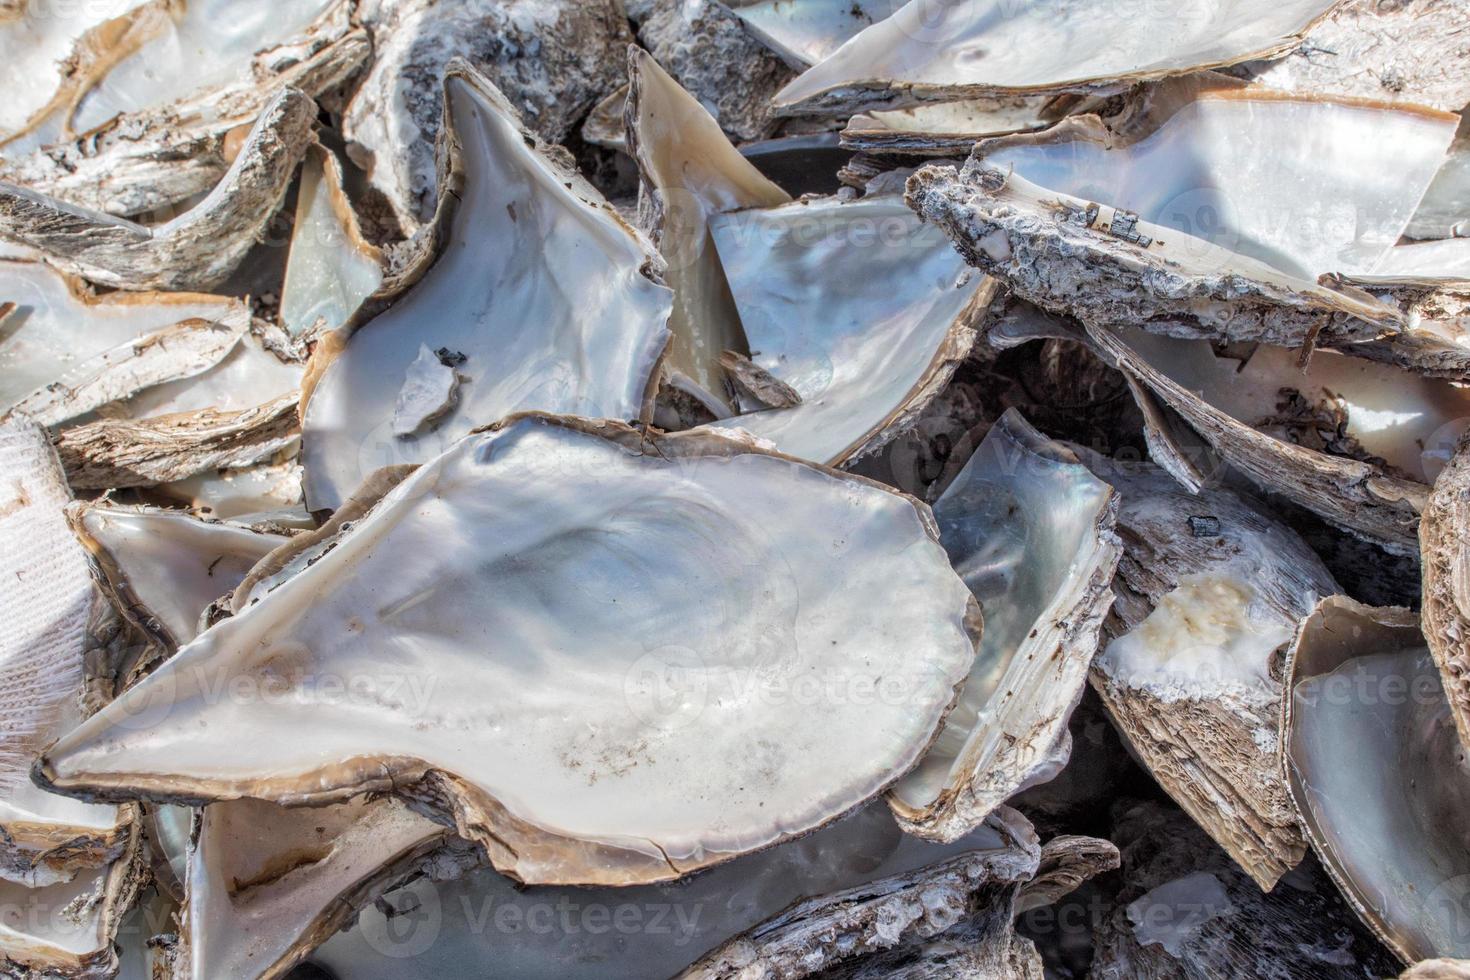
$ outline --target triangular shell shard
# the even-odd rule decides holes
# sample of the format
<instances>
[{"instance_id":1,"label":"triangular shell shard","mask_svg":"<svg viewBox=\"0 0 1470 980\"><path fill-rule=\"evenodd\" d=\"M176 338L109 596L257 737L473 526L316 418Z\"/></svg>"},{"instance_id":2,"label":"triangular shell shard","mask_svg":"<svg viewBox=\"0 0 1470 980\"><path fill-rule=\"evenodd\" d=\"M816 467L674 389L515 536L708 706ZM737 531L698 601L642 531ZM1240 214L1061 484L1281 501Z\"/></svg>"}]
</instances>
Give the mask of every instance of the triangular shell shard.
<instances>
[{"instance_id":1,"label":"triangular shell shard","mask_svg":"<svg viewBox=\"0 0 1470 980\"><path fill-rule=\"evenodd\" d=\"M650 12L639 24L639 42L687 90L717 118L723 130L733 139L742 142L767 139L773 135L780 122L772 116L771 97L795 76L791 68L752 33L722 0L652 0Z\"/></svg>"},{"instance_id":2,"label":"triangular shell shard","mask_svg":"<svg viewBox=\"0 0 1470 980\"><path fill-rule=\"evenodd\" d=\"M1121 733L1167 792L1267 891L1300 860L1306 848L1278 766L1281 684L1272 672L1273 659L1316 599L1336 591L1336 583L1318 558L1297 535L1244 498L1220 488L1188 493L1159 467L1086 454L1089 465L1115 487L1122 499L1118 528L1127 545L1115 587L1119 597L1108 626L1109 640L1095 662L1091 679Z\"/></svg>"},{"instance_id":3,"label":"triangular shell shard","mask_svg":"<svg viewBox=\"0 0 1470 980\"><path fill-rule=\"evenodd\" d=\"M384 259L379 249L364 240L356 215L343 187L343 173L337 157L323 147L309 149L300 179L292 240L282 289L280 319L287 332L295 338L315 329L329 331L345 326L364 302L378 290L384 280Z\"/></svg>"},{"instance_id":4,"label":"triangular shell shard","mask_svg":"<svg viewBox=\"0 0 1470 980\"><path fill-rule=\"evenodd\" d=\"M886 18L903 6L905 0L762 0L736 7L735 12L753 33L790 64L800 69L807 68L827 58L852 37L872 25Z\"/></svg>"},{"instance_id":5,"label":"triangular shell shard","mask_svg":"<svg viewBox=\"0 0 1470 980\"><path fill-rule=\"evenodd\" d=\"M1350 904L1389 947L1407 963L1438 956L1470 957L1463 912L1470 892L1470 838L1460 817L1470 800L1470 774L1452 713L1416 616L1403 609L1366 607L1340 595L1323 600L1301 624L1286 664L1285 773L1309 840Z\"/></svg>"},{"instance_id":6,"label":"triangular shell shard","mask_svg":"<svg viewBox=\"0 0 1470 980\"><path fill-rule=\"evenodd\" d=\"M721 421L720 426L743 429L798 457L838 465L879 449L906 426L947 381L974 341L973 325L995 288L985 277L972 274L939 232L921 223L897 196L885 195L847 202L834 198L809 199L775 208L740 211L715 218L711 231L757 366L796 390L802 403L792 408L754 412Z\"/></svg>"},{"instance_id":7,"label":"triangular shell shard","mask_svg":"<svg viewBox=\"0 0 1470 980\"><path fill-rule=\"evenodd\" d=\"M1332 7L1331 0L1289 0L1277 4L1258 0L1209 0L1191 5L1187 11L1159 10L1154 17L1102 0L1086 0L1061 6L988 0L961 0L936 5L929 0L913 0L892 16L864 30L782 90L775 99L780 112L846 115L854 109L1031 92L1115 91L1134 81L1187 73L1280 53L1292 47L1308 27Z\"/></svg>"},{"instance_id":8,"label":"triangular shell shard","mask_svg":"<svg viewBox=\"0 0 1470 980\"><path fill-rule=\"evenodd\" d=\"M50 264L99 284L127 290L169 289L174 290L208 289L222 282L240 263L279 206L312 137L317 108L312 99L296 89L284 89L262 108L229 171L201 202L169 222L152 227L73 205L26 188L0 181L0 235L40 251Z\"/></svg>"},{"instance_id":9,"label":"triangular shell shard","mask_svg":"<svg viewBox=\"0 0 1470 980\"><path fill-rule=\"evenodd\" d=\"M670 879L815 828L888 788L925 750L973 661L973 597L951 570L922 507L873 483L754 449L749 442L704 432L652 438L618 423L527 416L467 439L405 480L303 571L197 639L125 696L53 746L34 776L82 795L327 802L390 786L451 819L504 871L526 882L633 883ZM259 734L245 753L220 751L244 728ZM213 697L220 683L259 690L261 697ZM135 713L144 703L160 709L142 726Z\"/></svg>"},{"instance_id":10,"label":"triangular shell shard","mask_svg":"<svg viewBox=\"0 0 1470 980\"><path fill-rule=\"evenodd\" d=\"M1369 272L1400 238L1452 140L1457 117L1418 109L1398 110L1387 105L1291 98L1275 93L1230 89L1204 93L1171 113L1165 109L1130 121L1137 134L1126 139L1115 136L1094 115L1067 119L1045 134L989 140L976 148L975 158L1000 171L1013 170L1033 183L1072 196L1133 211L1143 220L1207 241L1301 278L1314 279L1326 272Z\"/></svg>"},{"instance_id":11,"label":"triangular shell shard","mask_svg":"<svg viewBox=\"0 0 1470 980\"><path fill-rule=\"evenodd\" d=\"M358 17L375 39L374 59L346 108L341 127L350 157L368 172L371 185L382 194L404 232L412 232L433 218L438 198L435 151L443 114L441 80L452 61L461 57L485 73L521 112L530 130L553 143L566 141L575 123L621 80L625 48L631 39L620 0L455 0L452 4L430 0L373 0L358 3Z\"/></svg>"},{"instance_id":12,"label":"triangular shell shard","mask_svg":"<svg viewBox=\"0 0 1470 980\"><path fill-rule=\"evenodd\" d=\"M720 212L785 204L791 197L764 176L735 149L710 113L645 52L635 48L629 51L629 89L626 105L627 147L638 163L642 184L641 210L646 216L645 224L667 266L664 279L674 291L674 304L669 326L672 336L665 368L674 384L696 397L718 416L730 414L725 371L719 363L723 351L747 352L749 348L710 231L711 220Z\"/></svg>"},{"instance_id":13,"label":"triangular shell shard","mask_svg":"<svg viewBox=\"0 0 1470 980\"><path fill-rule=\"evenodd\" d=\"M890 793L891 804L908 831L949 841L971 829L1008 797L1053 777L1067 761L1071 746L1067 723L1084 690L1099 631L1113 599L1111 584L1121 548L1112 530L1117 505L1110 487L1092 475L1065 446L1043 437L1013 410L1002 416L934 507L942 541L953 565L987 612L985 632L963 695L925 759Z\"/></svg>"},{"instance_id":14,"label":"triangular shell shard","mask_svg":"<svg viewBox=\"0 0 1470 980\"><path fill-rule=\"evenodd\" d=\"M1362 293L1333 291L1202 238L1149 222L1133 212L1036 185L1018 173L973 159L961 171L930 164L908 179L907 201L924 219L943 229L969 263L1006 283L1015 294L1052 312L1069 314L1091 325L1130 326L1140 322L1157 333L1235 341L1255 340L1300 347L1307 337L1365 341L1402 326L1403 318L1399 311Z\"/></svg>"},{"instance_id":15,"label":"triangular shell shard","mask_svg":"<svg viewBox=\"0 0 1470 980\"><path fill-rule=\"evenodd\" d=\"M463 62L453 64L445 80L452 159L441 161L456 192L443 200L435 224L443 249L423 278L392 307L357 330L324 372L305 405L303 442L310 509L336 508L370 472L384 465L426 461L474 428L521 410L559 411L625 420L642 417L667 340L671 293L653 278L660 263L651 246L551 149L525 133L514 111L495 87ZM399 438L392 430L395 396L423 345L454 361L462 382L456 405L415 436Z\"/></svg>"}]
</instances>

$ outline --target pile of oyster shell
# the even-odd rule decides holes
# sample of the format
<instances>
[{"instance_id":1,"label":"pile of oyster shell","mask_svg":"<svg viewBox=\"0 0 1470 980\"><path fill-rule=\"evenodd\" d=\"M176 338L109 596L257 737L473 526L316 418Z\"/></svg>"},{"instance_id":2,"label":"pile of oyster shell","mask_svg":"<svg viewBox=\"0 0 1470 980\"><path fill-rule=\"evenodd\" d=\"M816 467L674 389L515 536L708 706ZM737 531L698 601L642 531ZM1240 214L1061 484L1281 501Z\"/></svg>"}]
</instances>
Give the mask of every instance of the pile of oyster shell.
<instances>
[{"instance_id":1,"label":"pile of oyster shell","mask_svg":"<svg viewBox=\"0 0 1470 980\"><path fill-rule=\"evenodd\" d=\"M1470 236L1470 4L1437 0L0 0L0 976L30 978L879 978L1468 977L1470 954Z\"/></svg>"}]
</instances>

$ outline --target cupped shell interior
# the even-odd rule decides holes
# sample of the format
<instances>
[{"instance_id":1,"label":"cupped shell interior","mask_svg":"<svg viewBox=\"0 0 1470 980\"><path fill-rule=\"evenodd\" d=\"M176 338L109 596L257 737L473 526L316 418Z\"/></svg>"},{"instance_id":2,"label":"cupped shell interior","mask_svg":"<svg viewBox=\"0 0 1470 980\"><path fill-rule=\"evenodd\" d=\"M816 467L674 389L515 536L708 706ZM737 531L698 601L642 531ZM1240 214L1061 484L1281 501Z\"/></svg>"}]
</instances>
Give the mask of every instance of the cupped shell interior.
<instances>
[{"instance_id":1,"label":"cupped shell interior","mask_svg":"<svg viewBox=\"0 0 1470 980\"><path fill-rule=\"evenodd\" d=\"M951 570L922 507L891 491L708 432L647 440L626 426L529 416L464 440L406 480L307 569L203 635L134 689L50 749L36 777L79 794L220 799L247 795L290 803L325 802L391 784L452 813L503 870L527 882L628 883L669 878L811 830L881 791L919 760L974 658L970 593Z\"/></svg>"},{"instance_id":2,"label":"cupped shell interior","mask_svg":"<svg viewBox=\"0 0 1470 980\"><path fill-rule=\"evenodd\" d=\"M1285 772L1312 844L1354 908L1393 950L1409 962L1437 956L1470 957L1463 913L1470 890L1470 842L1461 819L1470 798L1470 771L1436 668L1414 616L1401 609L1374 609L1339 596L1324 600L1300 626L1288 663Z\"/></svg>"},{"instance_id":3,"label":"cupped shell interior","mask_svg":"<svg viewBox=\"0 0 1470 980\"><path fill-rule=\"evenodd\" d=\"M550 156L521 127L515 113L498 90L469 66L457 62L446 76L445 89L456 149L454 168L463 184L440 210L444 249L422 280L385 312L356 331L319 380L305 407L303 457L308 505L313 510L338 507L368 474L384 465L426 461L472 429L519 410L558 411L628 420L639 417L667 337L670 292L645 274L657 264L650 247L592 188ZM437 425L408 438L393 434L394 397L423 344L453 360L463 382L457 403L440 414Z\"/></svg>"}]
</instances>

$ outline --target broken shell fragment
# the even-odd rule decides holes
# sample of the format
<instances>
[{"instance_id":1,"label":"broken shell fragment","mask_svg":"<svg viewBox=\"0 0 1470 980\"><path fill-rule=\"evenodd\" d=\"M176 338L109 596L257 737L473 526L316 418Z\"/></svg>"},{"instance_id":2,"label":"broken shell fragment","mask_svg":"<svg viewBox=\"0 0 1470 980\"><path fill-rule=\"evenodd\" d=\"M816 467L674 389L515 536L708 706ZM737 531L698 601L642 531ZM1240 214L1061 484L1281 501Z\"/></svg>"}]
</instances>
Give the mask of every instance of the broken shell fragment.
<instances>
[{"instance_id":1,"label":"broken shell fragment","mask_svg":"<svg viewBox=\"0 0 1470 980\"><path fill-rule=\"evenodd\" d=\"M1087 328L1087 335L1098 354L1153 394L1230 465L1260 487L1278 493L1356 535L1400 555L1417 550L1416 530L1430 487L1386 466L1363 451L1355 438L1345 436L1345 403L1337 395L1315 406L1295 389L1303 379L1283 374L1281 384L1292 392L1276 403L1282 416L1272 422L1290 435L1294 424L1302 441L1328 439L1334 444L1318 443L1324 449L1337 448L1339 455L1278 438L1231 415L1227 409L1257 414L1267 406L1242 401L1233 387L1216 389L1229 398L1222 407L1214 405L1186 386L1201 381L1197 363L1193 372L1185 367L1190 359L1209 352L1184 342L1135 331L1128 338L1104 328ZM1382 446L1396 446L1399 457L1411 463L1420 446L1408 438L1399 443L1397 427L1406 421L1418 423L1420 432L1433 431L1421 413L1432 410L1437 396L1443 406L1465 396L1448 385L1411 379L1428 395L1408 419L1375 413L1371 407L1386 404L1390 413L1397 407L1397 388L1373 384L1372 374L1392 370L1364 361L1340 366L1335 382L1369 379L1358 391L1370 410L1359 415L1365 437L1377 427ZM1210 364L1204 374L1224 373L1221 366ZM1404 376L1390 383L1402 388L1411 378ZM1265 358L1281 363L1283 352ZM1154 365L1153 356L1163 361L1163 369ZM1176 447L1174 456L1188 455Z\"/></svg>"},{"instance_id":2,"label":"broken shell fragment","mask_svg":"<svg viewBox=\"0 0 1470 980\"><path fill-rule=\"evenodd\" d=\"M1402 274L1378 274L1363 276L1326 276L1323 283L1338 289L1340 283L1363 291L1401 310L1407 324L1404 330L1375 339L1341 346L1343 352L1391 364L1427 377L1459 381L1470 380L1470 277L1470 262L1451 275L1414 274L1410 271L1419 264L1420 255L1433 269L1439 243L1427 242L1393 248L1378 269L1402 269ZM1470 249L1451 249L1470 260ZM1437 451L1437 447L1425 446L1426 453ZM1394 253L1420 253L1416 257Z\"/></svg>"},{"instance_id":3,"label":"broken shell fragment","mask_svg":"<svg viewBox=\"0 0 1470 980\"><path fill-rule=\"evenodd\" d=\"M731 415L721 357L727 349L742 355L749 349L710 230L711 219L720 212L785 204L791 196L765 177L732 146L713 117L648 54L636 48L629 51L629 86L626 107L626 142L639 167L641 222L667 264L665 279L674 291L674 307L668 323L672 337L664 367L672 382L718 416Z\"/></svg>"},{"instance_id":4,"label":"broken shell fragment","mask_svg":"<svg viewBox=\"0 0 1470 980\"><path fill-rule=\"evenodd\" d=\"M11 410L24 414L41 425L57 426L109 404L129 398L143 389L199 375L220 363L240 341L249 324L249 317L243 306L232 311L228 320L216 322L199 319L187 320L132 341L80 364L68 374L75 376L76 381L57 380L21 399Z\"/></svg>"},{"instance_id":5,"label":"broken shell fragment","mask_svg":"<svg viewBox=\"0 0 1470 980\"><path fill-rule=\"evenodd\" d=\"M853 115L841 133L841 145L845 148L872 153L929 157L963 157L968 155L976 142L985 138L1040 129L1049 125L1047 107L1054 100L1048 96L1019 96L1014 97L929 104L894 110L877 110Z\"/></svg>"},{"instance_id":6,"label":"broken shell fragment","mask_svg":"<svg viewBox=\"0 0 1470 980\"><path fill-rule=\"evenodd\" d=\"M756 365L800 394L801 405L757 412L718 421L717 426L743 429L795 456L839 466L878 450L906 428L943 387L973 344L975 324L994 293L995 283L970 272L940 234L922 224L896 195L880 195L847 202L836 198L808 199L774 208L739 211L714 218L710 229Z\"/></svg>"},{"instance_id":7,"label":"broken shell fragment","mask_svg":"<svg viewBox=\"0 0 1470 980\"><path fill-rule=\"evenodd\" d=\"M660 65L709 112L732 139L744 142L771 137L777 125L770 102L775 93L795 76L788 65L755 36L727 5L717 0L653 0L650 13L639 26L639 41Z\"/></svg>"},{"instance_id":8,"label":"broken shell fragment","mask_svg":"<svg viewBox=\"0 0 1470 980\"><path fill-rule=\"evenodd\" d=\"M1462 111L1456 136L1430 186L1426 191L1405 233L1407 238L1419 240L1435 240L1470 234L1470 123Z\"/></svg>"},{"instance_id":9,"label":"broken shell fragment","mask_svg":"<svg viewBox=\"0 0 1470 980\"><path fill-rule=\"evenodd\" d=\"M42 147L37 145L60 134L37 132L0 149L0 179L77 206L121 217L138 216L178 207L207 193L221 181L240 151L241 141L271 99L288 87L315 98L328 96L364 65L371 54L368 36L351 22L353 2L338 0L323 8L317 2L291 3L292 15L281 16L274 5L259 4L246 15L215 0L128 3L136 9L184 8L185 36L165 34L156 41L166 47L184 39L187 48L156 50L129 59L127 88L109 81L88 95L83 133ZM277 43L269 39L272 30L298 23L296 15L323 12L302 31ZM196 46L201 32L237 31L227 43ZM90 14L100 11L99 3L69 7ZM256 52L252 38L270 46ZM57 5L35 7L56 13ZM225 58L227 64L209 63L215 57Z\"/></svg>"},{"instance_id":10,"label":"broken shell fragment","mask_svg":"<svg viewBox=\"0 0 1470 980\"><path fill-rule=\"evenodd\" d=\"M292 238L282 289L280 316L283 327L293 337L301 337L309 331L333 331L346 325L363 303L379 289L384 279L384 260L381 251L364 239L355 213L344 189L341 166L334 154L319 146L310 148L301 172Z\"/></svg>"},{"instance_id":11,"label":"broken shell fragment","mask_svg":"<svg viewBox=\"0 0 1470 980\"><path fill-rule=\"evenodd\" d=\"M58 62L62 75L53 95L40 105L22 98L0 110L0 139L6 155L68 139L106 124L121 114L162 107L185 94L222 87L250 75L256 53L301 39L319 18L351 6L341 0L308 0L298 3L262 5L243 13L224 0L190 0L184 3L107 0L82 7L83 18L55 17L50 7L37 2L22 20L0 28L2 33L39 31L43 36L42 49L0 36L0 42L35 61L34 67L22 62L13 67L17 82L33 79ZM59 58L46 49L56 45L75 47ZM17 146L17 137L29 137Z\"/></svg>"},{"instance_id":12,"label":"broken shell fragment","mask_svg":"<svg viewBox=\"0 0 1470 980\"><path fill-rule=\"evenodd\" d=\"M233 322L248 314L241 302L224 297L179 293L139 293L93 296L76 282L37 262L0 261L0 295L14 307L4 319L0 340L0 410L7 409L31 393L55 383L72 384L77 365L89 363L113 350L186 320Z\"/></svg>"},{"instance_id":13,"label":"broken shell fragment","mask_svg":"<svg viewBox=\"0 0 1470 980\"><path fill-rule=\"evenodd\" d=\"M198 635L200 616L210 604L229 594L251 568L287 539L283 536L258 532L240 525L201 520L182 512L157 508L75 503L67 512L70 523L88 549L116 608L169 653Z\"/></svg>"},{"instance_id":14,"label":"broken shell fragment","mask_svg":"<svg viewBox=\"0 0 1470 980\"><path fill-rule=\"evenodd\" d=\"M1166 791L1265 890L1269 891L1306 853L1296 814L1279 770L1281 683L1273 671L1274 656L1289 642L1297 624L1320 597L1337 592L1337 584L1320 560L1296 534L1243 497L1224 489L1184 490L1165 471L1148 463L1130 464L1090 454L1083 457L1116 488L1122 500L1118 529L1126 544L1114 589L1119 597L1106 630L1111 638L1094 663L1092 681L1122 735Z\"/></svg>"},{"instance_id":15,"label":"broken shell fragment","mask_svg":"<svg viewBox=\"0 0 1470 980\"><path fill-rule=\"evenodd\" d=\"M933 507L942 542L954 566L986 611L986 628L961 699L921 764L892 789L889 801L905 830L931 839L952 840L974 828L1001 803L1027 787L1047 781L1065 765L1071 746L1067 723L1084 690L1099 631L1113 599L1111 584L1121 548L1112 530L1117 506L1110 488L1086 469L1068 449L1038 433L1013 409L996 421L977 450Z\"/></svg>"},{"instance_id":16,"label":"broken shell fragment","mask_svg":"<svg viewBox=\"0 0 1470 980\"><path fill-rule=\"evenodd\" d=\"M241 410L199 410L139 419L101 419L64 430L55 443L71 486L78 489L103 489L152 486L177 481L206 471L247 467L270 459L295 446L300 437L297 419L298 395L291 393L266 403Z\"/></svg>"},{"instance_id":17,"label":"broken shell fragment","mask_svg":"<svg viewBox=\"0 0 1470 980\"><path fill-rule=\"evenodd\" d=\"M858 109L1028 93L1115 92L1133 82L1188 73L1282 53L1295 45L1306 30L1334 5L1324 0L1301 0L1272 4L1256 0L1201 0L1186 12L1156 9L1140 14L1100 0L1073 3L1061 8L987 0L960 0L936 6L927 0L913 0L893 15L865 29L776 94L776 108L783 113L846 115Z\"/></svg>"},{"instance_id":18,"label":"broken shell fragment","mask_svg":"<svg viewBox=\"0 0 1470 980\"><path fill-rule=\"evenodd\" d=\"M433 219L439 195L435 150L445 110L441 80L454 59L464 59L503 92L530 129L551 144L564 141L587 110L620 82L625 49L632 39L618 0L537 0L533 3L498 0L458 0L452 4L430 0L367 0L360 15L376 42L373 63L346 109L342 125L350 156L368 171L372 185L384 196L406 234Z\"/></svg>"},{"instance_id":19,"label":"broken shell fragment","mask_svg":"<svg viewBox=\"0 0 1470 980\"><path fill-rule=\"evenodd\" d=\"M949 567L922 505L875 484L755 449L748 441L708 432L654 437L617 423L525 415L468 438L403 481L306 568L199 637L129 694L169 706L155 726L139 727L122 703L107 707L53 746L32 773L42 784L88 798L219 800L248 796L291 804L322 804L389 789L456 822L460 834L483 845L498 869L526 883L630 884L670 879L814 829L884 790L923 754L973 660L973 598ZM826 697L819 712L792 703L797 675L851 692L884 682L884 697ZM212 699L210 679L295 691L287 697ZM374 695L343 700L314 687L321 676L361 677ZM218 750L242 724L259 734L238 757ZM352 583L375 577L380 584L367 610ZM469 636L494 644L496 657L474 657ZM667 699L650 688L674 677L679 689ZM477 747L467 754L464 725L473 719ZM682 771L708 788L691 794ZM572 731L550 723L574 718Z\"/></svg>"},{"instance_id":20,"label":"broken shell fragment","mask_svg":"<svg viewBox=\"0 0 1470 980\"><path fill-rule=\"evenodd\" d=\"M657 281L658 258L651 245L631 227L564 160L560 151L541 143L524 130L503 95L465 62L453 63L444 81L450 128L445 179L458 189L443 198L435 222L444 249L421 279L390 308L352 333L335 358L328 356L305 403L303 452L308 507L313 511L338 507L368 474L384 465L428 460L474 428L523 409L553 410L618 419L643 417L656 384L657 366L667 342L670 292ZM463 354L461 395L431 430L410 441L393 435L394 404L379 393L399 391L422 346Z\"/></svg>"},{"instance_id":21,"label":"broken shell fragment","mask_svg":"<svg viewBox=\"0 0 1470 980\"><path fill-rule=\"evenodd\" d=\"M447 861L442 852L451 830L410 810L401 800L386 798L315 808L287 808L259 800L242 799L204 807L198 839L190 849L185 887L187 900L181 933L189 967L181 975L192 980L245 976L280 978L338 930L351 924L358 911L404 878L416 877Z\"/></svg>"},{"instance_id":22,"label":"broken shell fragment","mask_svg":"<svg viewBox=\"0 0 1470 980\"><path fill-rule=\"evenodd\" d=\"M734 351L724 351L720 358L720 362L727 372L743 406L749 403L752 411L767 408L793 408L803 400L797 391L754 363L746 356Z\"/></svg>"},{"instance_id":23,"label":"broken shell fragment","mask_svg":"<svg viewBox=\"0 0 1470 980\"><path fill-rule=\"evenodd\" d=\"M1419 109L1400 110L1387 104L1291 97L1229 86L1205 90L1180 107L1160 98L1128 118L1126 135L1115 134L1096 116L1069 117L1044 133L987 140L976 147L974 157L993 170L1014 170L1030 182L1061 193L1130 211L1161 228L1157 238L1168 239L1167 229L1203 239L1294 276L1313 280L1326 272L1369 273L1400 238L1451 142L1458 117ZM1394 173L1394 181L1380 180L1383 173Z\"/></svg>"},{"instance_id":24,"label":"broken shell fragment","mask_svg":"<svg viewBox=\"0 0 1470 980\"><path fill-rule=\"evenodd\" d=\"M422 343L418 355L409 366L395 403L391 430L399 438L412 436L454 407L459 387L459 377L452 366Z\"/></svg>"},{"instance_id":25,"label":"broken shell fragment","mask_svg":"<svg viewBox=\"0 0 1470 980\"><path fill-rule=\"evenodd\" d=\"M1020 175L974 159L959 172L931 164L909 177L907 200L923 219L943 229L971 265L1004 281L1016 295L1052 312L1068 314L1092 326L1145 324L1150 330L1175 336L1300 346L1310 338L1368 340L1402 326L1400 312L1364 294L1338 292L1200 238L1150 222L1133 213L1032 184Z\"/></svg>"},{"instance_id":26,"label":"broken shell fragment","mask_svg":"<svg viewBox=\"0 0 1470 980\"><path fill-rule=\"evenodd\" d=\"M210 193L190 210L154 228L79 207L13 184L0 182L0 235L39 250L52 265L102 285L131 290L162 289L206 289L221 283L240 262L279 205L310 140L317 105L298 90L285 89L265 106L226 175Z\"/></svg>"},{"instance_id":27,"label":"broken shell fragment","mask_svg":"<svg viewBox=\"0 0 1470 980\"><path fill-rule=\"evenodd\" d=\"M1382 3L1375 0L1355 0L1337 5L1307 33L1298 50L1278 60L1240 65L1235 71L1263 87L1311 95L1350 96L1418 105L1458 112L1470 101L1470 71L1465 68L1465 33L1470 27L1470 10L1457 3Z\"/></svg>"},{"instance_id":28,"label":"broken shell fragment","mask_svg":"<svg viewBox=\"0 0 1470 980\"><path fill-rule=\"evenodd\" d=\"M892 954L893 949L940 936L956 925L974 960L989 966L995 976L1015 975L1004 970L1018 953L1039 968L1039 957L1024 939L1018 941L1011 930L1018 892L1038 868L1040 857L1032 828L1019 814L1004 807L992 824L1009 847L975 851L908 873L900 873L797 903L747 933L731 940L678 975L678 980L733 980L753 976L808 977L875 954ZM885 969L883 976L897 975Z\"/></svg>"},{"instance_id":29,"label":"broken shell fragment","mask_svg":"<svg viewBox=\"0 0 1470 980\"><path fill-rule=\"evenodd\" d=\"M1289 696L1284 707L1285 775L1300 812L1307 838L1351 905L1380 938L1407 963L1438 956L1465 957L1470 951L1463 912L1470 887L1470 840L1459 817L1470 798L1470 776L1455 719L1416 617L1405 610L1372 608L1338 595L1323 600L1300 625L1285 667Z\"/></svg>"},{"instance_id":30,"label":"broken shell fragment","mask_svg":"<svg viewBox=\"0 0 1470 980\"><path fill-rule=\"evenodd\" d=\"M109 865L84 871L70 880L32 888L10 881L0 881L0 955L7 975L23 978L66 978L70 980L103 980L116 976L119 963L114 939L123 915L130 907L147 872L136 856L140 854L138 826L130 826L123 855Z\"/></svg>"}]
</instances>

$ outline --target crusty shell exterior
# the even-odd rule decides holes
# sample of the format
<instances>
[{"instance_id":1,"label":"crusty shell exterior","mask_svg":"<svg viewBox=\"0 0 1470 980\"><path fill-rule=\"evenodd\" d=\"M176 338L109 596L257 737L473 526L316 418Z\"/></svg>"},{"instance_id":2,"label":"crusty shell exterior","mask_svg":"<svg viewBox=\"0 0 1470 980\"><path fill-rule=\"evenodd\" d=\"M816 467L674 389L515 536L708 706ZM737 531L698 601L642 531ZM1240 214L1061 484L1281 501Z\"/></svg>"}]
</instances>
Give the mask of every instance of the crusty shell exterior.
<instances>
[{"instance_id":1,"label":"crusty shell exterior","mask_svg":"<svg viewBox=\"0 0 1470 980\"><path fill-rule=\"evenodd\" d=\"M0 161L0 179L78 206L124 218L164 209L209 191L223 179L238 151L238 142L271 98L284 87L295 88L316 99L341 85L372 56L367 32L353 26L350 19L355 0L342 0L323 13L301 37L255 56L248 80L193 95L172 105L120 115L96 129L13 160Z\"/></svg>"},{"instance_id":2,"label":"crusty shell exterior","mask_svg":"<svg viewBox=\"0 0 1470 980\"><path fill-rule=\"evenodd\" d=\"M1419 533L1423 588L1422 624L1425 637L1438 669L1463 746L1470 746L1470 522L1470 441L1462 439L1451 461L1437 479L1421 521Z\"/></svg>"},{"instance_id":3,"label":"crusty shell exterior","mask_svg":"<svg viewBox=\"0 0 1470 980\"><path fill-rule=\"evenodd\" d=\"M101 285L128 290L203 290L219 284L235 269L277 210L312 139L317 107L309 95L285 88L266 104L228 172L204 200L183 215L155 228L91 211L13 184L0 182L0 235L38 250L51 265Z\"/></svg>"}]
</instances>

